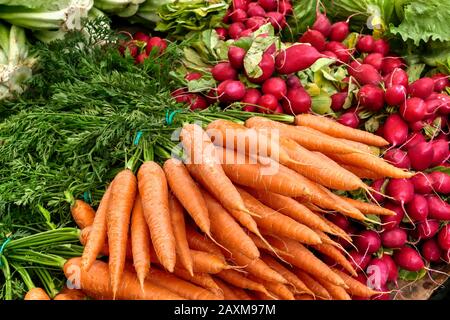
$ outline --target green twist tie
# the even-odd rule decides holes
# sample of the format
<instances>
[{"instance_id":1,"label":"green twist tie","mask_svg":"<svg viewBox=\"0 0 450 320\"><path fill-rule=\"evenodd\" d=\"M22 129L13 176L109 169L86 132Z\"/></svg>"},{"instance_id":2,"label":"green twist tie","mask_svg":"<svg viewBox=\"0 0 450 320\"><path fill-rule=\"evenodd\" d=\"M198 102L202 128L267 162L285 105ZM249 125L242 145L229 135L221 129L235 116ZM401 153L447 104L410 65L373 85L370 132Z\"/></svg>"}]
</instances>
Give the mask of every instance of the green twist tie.
<instances>
[{"instance_id":1,"label":"green twist tie","mask_svg":"<svg viewBox=\"0 0 450 320\"><path fill-rule=\"evenodd\" d=\"M138 145L139 142L143 134L143 132L142 131L138 131L135 138L134 143L134 145Z\"/></svg>"},{"instance_id":2,"label":"green twist tie","mask_svg":"<svg viewBox=\"0 0 450 320\"><path fill-rule=\"evenodd\" d=\"M4 266L3 265L1 258L3 254L3 252L7 244L11 241L11 237L8 237L3 243L0 248L0 268Z\"/></svg>"},{"instance_id":3,"label":"green twist tie","mask_svg":"<svg viewBox=\"0 0 450 320\"><path fill-rule=\"evenodd\" d=\"M88 203L92 203L92 195L90 191L85 191L83 195L84 201Z\"/></svg>"},{"instance_id":4,"label":"green twist tie","mask_svg":"<svg viewBox=\"0 0 450 320\"><path fill-rule=\"evenodd\" d=\"M166 120L167 125L171 125L173 124L174 116L178 113L182 111L183 110L175 110L171 112L170 113L168 109L166 112L165 122Z\"/></svg>"}]
</instances>

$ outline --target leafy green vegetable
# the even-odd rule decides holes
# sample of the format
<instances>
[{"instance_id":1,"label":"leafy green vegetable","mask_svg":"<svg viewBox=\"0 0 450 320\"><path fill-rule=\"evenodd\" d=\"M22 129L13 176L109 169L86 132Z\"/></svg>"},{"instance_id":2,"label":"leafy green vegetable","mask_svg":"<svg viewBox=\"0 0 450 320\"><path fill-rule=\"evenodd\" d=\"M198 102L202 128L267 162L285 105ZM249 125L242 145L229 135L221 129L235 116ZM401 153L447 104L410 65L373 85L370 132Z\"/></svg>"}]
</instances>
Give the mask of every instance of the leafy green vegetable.
<instances>
[{"instance_id":1,"label":"leafy green vegetable","mask_svg":"<svg viewBox=\"0 0 450 320\"><path fill-rule=\"evenodd\" d=\"M293 14L287 21L290 28L285 28L282 35L285 40L292 42L298 41L298 35L306 31L308 27L312 26L316 18L316 12L317 0L303 0L301 1L293 1Z\"/></svg>"},{"instance_id":2,"label":"leafy green vegetable","mask_svg":"<svg viewBox=\"0 0 450 320\"><path fill-rule=\"evenodd\" d=\"M440 166L439 166L426 170L428 172L434 172L436 171L445 173L449 175L450 175L450 168L448 167Z\"/></svg>"},{"instance_id":3,"label":"leafy green vegetable","mask_svg":"<svg viewBox=\"0 0 450 320\"><path fill-rule=\"evenodd\" d=\"M421 270L416 272L410 271L400 268L399 271L399 278L403 280L410 281L416 281L421 279L425 276L427 272L426 269L421 269Z\"/></svg>"}]
</instances>

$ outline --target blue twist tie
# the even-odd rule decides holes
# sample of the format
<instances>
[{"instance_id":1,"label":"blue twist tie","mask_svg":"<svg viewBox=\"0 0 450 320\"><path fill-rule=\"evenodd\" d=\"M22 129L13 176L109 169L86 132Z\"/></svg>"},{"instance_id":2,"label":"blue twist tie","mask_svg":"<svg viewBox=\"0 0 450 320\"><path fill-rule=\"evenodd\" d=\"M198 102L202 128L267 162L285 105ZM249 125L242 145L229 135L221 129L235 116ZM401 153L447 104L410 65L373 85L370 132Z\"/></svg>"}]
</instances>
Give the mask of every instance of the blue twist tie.
<instances>
[{"instance_id":1,"label":"blue twist tie","mask_svg":"<svg viewBox=\"0 0 450 320\"><path fill-rule=\"evenodd\" d=\"M166 116L165 118L167 125L172 125L173 123L174 117L177 113L183 111L181 110L175 110L169 113L169 110L166 111Z\"/></svg>"},{"instance_id":2,"label":"blue twist tie","mask_svg":"<svg viewBox=\"0 0 450 320\"><path fill-rule=\"evenodd\" d=\"M0 267L4 267L3 266L1 258L4 250L6 246L11 240L11 239L9 236L3 243L0 248Z\"/></svg>"},{"instance_id":3,"label":"blue twist tie","mask_svg":"<svg viewBox=\"0 0 450 320\"><path fill-rule=\"evenodd\" d=\"M143 134L143 132L142 131L138 131L134 140L134 145L138 145L139 142Z\"/></svg>"},{"instance_id":4,"label":"blue twist tie","mask_svg":"<svg viewBox=\"0 0 450 320\"><path fill-rule=\"evenodd\" d=\"M90 191L85 191L83 195L84 201L88 203L92 203L92 195Z\"/></svg>"}]
</instances>

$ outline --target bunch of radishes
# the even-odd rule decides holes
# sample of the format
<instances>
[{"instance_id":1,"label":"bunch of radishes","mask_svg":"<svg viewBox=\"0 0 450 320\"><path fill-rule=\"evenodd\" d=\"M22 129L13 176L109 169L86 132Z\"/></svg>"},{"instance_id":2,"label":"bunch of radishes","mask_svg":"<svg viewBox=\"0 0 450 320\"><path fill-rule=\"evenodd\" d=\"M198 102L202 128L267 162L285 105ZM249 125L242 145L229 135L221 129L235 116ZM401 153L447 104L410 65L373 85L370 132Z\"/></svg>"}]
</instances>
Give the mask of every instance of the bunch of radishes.
<instances>
[{"instance_id":1,"label":"bunch of radishes","mask_svg":"<svg viewBox=\"0 0 450 320\"><path fill-rule=\"evenodd\" d=\"M120 45L119 50L123 56L127 51L135 60L136 64L142 64L151 54L153 50L158 54L162 54L165 50L167 48L167 44L166 40L159 37L152 37L142 32L138 31L132 35L129 35L130 39L124 42Z\"/></svg>"},{"instance_id":2,"label":"bunch of radishes","mask_svg":"<svg viewBox=\"0 0 450 320\"><path fill-rule=\"evenodd\" d=\"M232 3L225 16L223 22L228 25L227 28L220 27L215 29L221 39L236 39L248 36L263 25L270 22L276 31L282 30L287 26L286 17L292 13L292 6L290 0L257 0L253 1L249 0L233 0Z\"/></svg>"}]
</instances>

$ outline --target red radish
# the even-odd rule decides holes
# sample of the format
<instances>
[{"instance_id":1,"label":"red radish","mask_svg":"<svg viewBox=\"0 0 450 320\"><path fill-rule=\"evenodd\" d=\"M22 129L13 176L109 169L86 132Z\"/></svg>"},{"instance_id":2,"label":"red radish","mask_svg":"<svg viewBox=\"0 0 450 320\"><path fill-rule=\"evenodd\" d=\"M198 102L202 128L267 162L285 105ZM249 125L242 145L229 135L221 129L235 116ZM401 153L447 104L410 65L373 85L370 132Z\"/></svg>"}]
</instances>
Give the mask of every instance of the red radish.
<instances>
[{"instance_id":1,"label":"red radish","mask_svg":"<svg viewBox=\"0 0 450 320\"><path fill-rule=\"evenodd\" d=\"M411 165L408 155L406 152L399 149L394 148L387 151L384 156L384 159L390 162L395 166L399 168L408 169L410 169Z\"/></svg>"},{"instance_id":2,"label":"red radish","mask_svg":"<svg viewBox=\"0 0 450 320\"><path fill-rule=\"evenodd\" d=\"M245 21L247 17L247 12L242 9L235 9L230 15L232 21L235 22L243 22Z\"/></svg>"},{"instance_id":3,"label":"red radish","mask_svg":"<svg viewBox=\"0 0 450 320\"><path fill-rule=\"evenodd\" d=\"M450 250L450 225L446 224L448 225L443 226L441 230L439 232L437 238L438 243L441 249L442 248L444 250Z\"/></svg>"},{"instance_id":4,"label":"red radish","mask_svg":"<svg viewBox=\"0 0 450 320\"><path fill-rule=\"evenodd\" d=\"M449 159L450 155L449 146L449 142L443 139L438 139L431 142L433 150L433 158L431 164L432 167L436 166L445 161Z\"/></svg>"},{"instance_id":5,"label":"red radish","mask_svg":"<svg viewBox=\"0 0 450 320\"><path fill-rule=\"evenodd\" d=\"M364 254L364 252L359 252L355 250L353 250L349 252L350 259L349 260L350 264L354 267L355 270L365 270L371 259L371 258L370 254Z\"/></svg>"},{"instance_id":6,"label":"red radish","mask_svg":"<svg viewBox=\"0 0 450 320\"><path fill-rule=\"evenodd\" d=\"M150 36L142 32L139 31L135 33L133 37L134 40L143 42L147 43L150 39Z\"/></svg>"},{"instance_id":7,"label":"red radish","mask_svg":"<svg viewBox=\"0 0 450 320\"><path fill-rule=\"evenodd\" d=\"M397 68L389 74L384 77L384 80L386 88L388 88L395 85L401 85L405 87L406 89L408 86L409 81L408 78L408 74L403 69Z\"/></svg>"},{"instance_id":8,"label":"red radish","mask_svg":"<svg viewBox=\"0 0 450 320\"><path fill-rule=\"evenodd\" d=\"M411 122L415 122L424 119L426 112L426 106L424 100L421 99L416 97L415 97L407 99L401 106L400 109L400 113L406 121Z\"/></svg>"},{"instance_id":9,"label":"red radish","mask_svg":"<svg viewBox=\"0 0 450 320\"><path fill-rule=\"evenodd\" d=\"M285 15L289 15L293 13L293 9L291 3L287 0L283 0L279 2L278 10L281 14Z\"/></svg>"},{"instance_id":10,"label":"red radish","mask_svg":"<svg viewBox=\"0 0 450 320\"><path fill-rule=\"evenodd\" d=\"M190 94L189 97L189 106L191 110L202 110L207 108L208 107L208 103L205 98L202 97L197 94Z\"/></svg>"},{"instance_id":11,"label":"red radish","mask_svg":"<svg viewBox=\"0 0 450 320\"><path fill-rule=\"evenodd\" d=\"M284 50L277 54L275 61L276 70L281 74L286 74L295 73L303 70L309 67L321 57L321 54L313 47L307 44L296 44Z\"/></svg>"},{"instance_id":12,"label":"red radish","mask_svg":"<svg viewBox=\"0 0 450 320\"><path fill-rule=\"evenodd\" d=\"M389 268L385 261L380 258L375 258L370 261L367 267L366 271L368 279L367 283L369 287L379 290L387 283L389 276Z\"/></svg>"},{"instance_id":13,"label":"red radish","mask_svg":"<svg viewBox=\"0 0 450 320\"><path fill-rule=\"evenodd\" d=\"M428 174L424 173L420 173L415 175L411 178L412 184L413 182L415 192L422 194L430 194L433 190L432 183L433 183L431 178Z\"/></svg>"},{"instance_id":14,"label":"red radish","mask_svg":"<svg viewBox=\"0 0 450 320\"><path fill-rule=\"evenodd\" d=\"M443 200L439 197L435 195L430 195L426 197L428 198L427 199L429 210L429 214L430 218L441 220L450 220L450 205Z\"/></svg>"},{"instance_id":15,"label":"red radish","mask_svg":"<svg viewBox=\"0 0 450 320\"><path fill-rule=\"evenodd\" d=\"M424 263L418 252L412 248L407 246L406 246L397 251L394 254L394 260L397 264L400 267L406 270L411 271L420 271L423 267L424 269Z\"/></svg>"},{"instance_id":16,"label":"red radish","mask_svg":"<svg viewBox=\"0 0 450 320\"><path fill-rule=\"evenodd\" d=\"M322 54L323 56L328 58L337 60L338 58L338 57L334 52L330 51L323 51Z\"/></svg>"},{"instance_id":17,"label":"red radish","mask_svg":"<svg viewBox=\"0 0 450 320\"><path fill-rule=\"evenodd\" d=\"M274 112L275 113L279 113L279 114L283 113L283 109L281 105L279 103L277 107Z\"/></svg>"},{"instance_id":18,"label":"red radish","mask_svg":"<svg viewBox=\"0 0 450 320\"><path fill-rule=\"evenodd\" d=\"M398 268L393 259L390 255L386 254L383 254L383 255L380 259L385 262L386 266L387 264L389 274L388 275L388 281L393 281L391 282L397 283L398 275Z\"/></svg>"},{"instance_id":19,"label":"red radish","mask_svg":"<svg viewBox=\"0 0 450 320\"><path fill-rule=\"evenodd\" d=\"M326 44L326 40L322 33L319 31L311 29L309 29L299 38L298 42L307 43L311 44L314 47L319 51L321 51L325 50Z\"/></svg>"},{"instance_id":20,"label":"red radish","mask_svg":"<svg viewBox=\"0 0 450 320\"><path fill-rule=\"evenodd\" d=\"M284 15L279 12L275 11L271 12L267 12L266 15L266 16L276 31L283 29L287 24Z\"/></svg>"},{"instance_id":21,"label":"red radish","mask_svg":"<svg viewBox=\"0 0 450 320\"><path fill-rule=\"evenodd\" d=\"M329 38L332 42L333 41L341 42L345 40L349 34L349 26L348 22L342 21L341 22L337 22L331 25L331 28Z\"/></svg>"},{"instance_id":22,"label":"red radish","mask_svg":"<svg viewBox=\"0 0 450 320\"><path fill-rule=\"evenodd\" d=\"M224 40L225 40L228 34L228 30L224 28L220 27L219 27L215 29L216 32L219 37L219 39Z\"/></svg>"},{"instance_id":23,"label":"red radish","mask_svg":"<svg viewBox=\"0 0 450 320\"><path fill-rule=\"evenodd\" d=\"M139 52L139 47L135 44L137 43L133 41L128 44L127 44L126 48L123 49L123 55L125 52L125 50L128 51L131 56L135 58L138 56Z\"/></svg>"},{"instance_id":24,"label":"red radish","mask_svg":"<svg viewBox=\"0 0 450 320\"><path fill-rule=\"evenodd\" d=\"M397 57L387 57L383 59L383 63L381 69L383 74L389 74L395 70L395 69L400 68L405 65L404 61L401 58Z\"/></svg>"},{"instance_id":25,"label":"red radish","mask_svg":"<svg viewBox=\"0 0 450 320\"><path fill-rule=\"evenodd\" d=\"M231 67L235 69L240 69L244 66L243 65L244 58L246 54L246 50L242 48L235 46L230 46L228 50L228 57Z\"/></svg>"},{"instance_id":26,"label":"red radish","mask_svg":"<svg viewBox=\"0 0 450 320\"><path fill-rule=\"evenodd\" d=\"M328 42L325 49L332 52L336 55L339 62L343 63L347 63L349 62L351 58L351 54L349 50L345 45L340 42L334 41L330 41L332 42Z\"/></svg>"},{"instance_id":27,"label":"red radish","mask_svg":"<svg viewBox=\"0 0 450 320\"><path fill-rule=\"evenodd\" d=\"M274 72L275 70L275 62L273 58L270 54L263 54L261 62L259 63L259 67L262 69L263 73L259 78L249 78L250 81L254 83L261 83L270 78Z\"/></svg>"},{"instance_id":28,"label":"red radish","mask_svg":"<svg viewBox=\"0 0 450 320\"><path fill-rule=\"evenodd\" d=\"M355 78L358 82L361 85L365 85L369 84L374 85L379 85L379 84L382 80L381 76L378 72L372 65L366 64L361 64L361 65L355 68L350 68L349 70L349 74Z\"/></svg>"},{"instance_id":29,"label":"red radish","mask_svg":"<svg viewBox=\"0 0 450 320\"><path fill-rule=\"evenodd\" d=\"M408 149L422 142L426 142L426 140L424 136L421 133L417 132L413 132L409 134L407 138L407 142L405 143L403 147L406 149Z\"/></svg>"},{"instance_id":30,"label":"red radish","mask_svg":"<svg viewBox=\"0 0 450 320\"><path fill-rule=\"evenodd\" d=\"M235 9L239 9L246 10L248 5L247 2L249 1L245 0L233 0L232 2L234 10Z\"/></svg>"},{"instance_id":31,"label":"red radish","mask_svg":"<svg viewBox=\"0 0 450 320\"><path fill-rule=\"evenodd\" d=\"M374 41L373 52L382 54L383 56L387 56L390 50L390 48L389 44L386 40L382 39L381 39Z\"/></svg>"},{"instance_id":32,"label":"red radish","mask_svg":"<svg viewBox=\"0 0 450 320\"><path fill-rule=\"evenodd\" d=\"M409 128L414 132L418 132L422 130L426 124L424 121L416 121L414 122L410 122L409 124Z\"/></svg>"},{"instance_id":33,"label":"red radish","mask_svg":"<svg viewBox=\"0 0 450 320\"><path fill-rule=\"evenodd\" d=\"M387 119L384 125L383 130L383 136L388 142L394 146L398 146L403 144L406 140L408 135L408 126L401 117L397 114L391 114Z\"/></svg>"},{"instance_id":34,"label":"red radish","mask_svg":"<svg viewBox=\"0 0 450 320\"><path fill-rule=\"evenodd\" d=\"M153 48L158 48L159 55L160 54L162 54L165 50L167 47L167 42L159 37L152 37L147 43L146 49L146 53L150 55L150 54L153 50Z\"/></svg>"},{"instance_id":35,"label":"red radish","mask_svg":"<svg viewBox=\"0 0 450 320\"><path fill-rule=\"evenodd\" d=\"M277 10L279 0L257 0L258 4L267 11L273 11Z\"/></svg>"},{"instance_id":36,"label":"red radish","mask_svg":"<svg viewBox=\"0 0 450 320\"><path fill-rule=\"evenodd\" d=\"M411 165L412 168L418 171L422 171L428 168L432 162L433 156L434 151L431 143L426 142L422 142L412 147L408 151L408 155L410 159Z\"/></svg>"},{"instance_id":37,"label":"red radish","mask_svg":"<svg viewBox=\"0 0 450 320\"><path fill-rule=\"evenodd\" d=\"M239 35L238 38L247 37L251 37L253 33L252 29L247 29L243 30Z\"/></svg>"},{"instance_id":38,"label":"red radish","mask_svg":"<svg viewBox=\"0 0 450 320\"><path fill-rule=\"evenodd\" d=\"M383 247L390 248L399 248L404 246L408 237L408 236L405 230L399 228L395 228L393 229L384 231L381 235L381 242L383 245Z\"/></svg>"},{"instance_id":39,"label":"red radish","mask_svg":"<svg viewBox=\"0 0 450 320\"><path fill-rule=\"evenodd\" d=\"M340 111L342 110L348 95L347 92L339 92L337 93L336 93L331 96L332 102L332 103L331 107L333 111Z\"/></svg>"},{"instance_id":40,"label":"red radish","mask_svg":"<svg viewBox=\"0 0 450 320\"><path fill-rule=\"evenodd\" d=\"M373 197L376 202L381 203L384 199L381 188L384 183L385 180L383 179L379 179L372 182L371 187L375 192L371 192L371 196Z\"/></svg>"},{"instance_id":41,"label":"red radish","mask_svg":"<svg viewBox=\"0 0 450 320\"><path fill-rule=\"evenodd\" d=\"M442 92L445 88L450 86L450 82L447 75L446 75L439 73L434 75L430 78L432 78L434 82L434 91L438 92Z\"/></svg>"},{"instance_id":42,"label":"red radish","mask_svg":"<svg viewBox=\"0 0 450 320\"><path fill-rule=\"evenodd\" d=\"M450 250L445 250L447 251L443 251L442 254L441 259L445 261L448 264L450 264Z\"/></svg>"},{"instance_id":43,"label":"red radish","mask_svg":"<svg viewBox=\"0 0 450 320\"><path fill-rule=\"evenodd\" d=\"M320 32L326 37L328 37L331 31L331 24L330 20L326 17L326 15L319 13L317 13L317 16L315 21L312 27L313 30L316 30Z\"/></svg>"},{"instance_id":44,"label":"red radish","mask_svg":"<svg viewBox=\"0 0 450 320\"><path fill-rule=\"evenodd\" d=\"M347 232L348 232L349 229L351 225L348 219L343 215L339 213L332 213L334 214L327 215L327 219L339 227Z\"/></svg>"},{"instance_id":45,"label":"red radish","mask_svg":"<svg viewBox=\"0 0 450 320\"><path fill-rule=\"evenodd\" d=\"M213 104L219 101L218 97L218 93L216 88L212 88L214 89L210 89L208 93L204 94L205 99L206 99L209 104Z\"/></svg>"},{"instance_id":46,"label":"red radish","mask_svg":"<svg viewBox=\"0 0 450 320\"><path fill-rule=\"evenodd\" d=\"M171 96L174 98L176 102L181 103L186 103L188 102L189 94L186 89L182 88L181 88L174 90L171 94Z\"/></svg>"},{"instance_id":47,"label":"red radish","mask_svg":"<svg viewBox=\"0 0 450 320\"><path fill-rule=\"evenodd\" d=\"M414 82L409 86L408 90L411 96L416 97L423 99L427 99L433 92L434 88L434 80L428 77L424 77L424 78L419 79Z\"/></svg>"},{"instance_id":48,"label":"red radish","mask_svg":"<svg viewBox=\"0 0 450 320\"><path fill-rule=\"evenodd\" d=\"M297 88L289 89L286 96L282 101L282 105L283 109L286 113L295 115L308 112L310 111L312 102L311 98L307 92L301 87Z\"/></svg>"},{"instance_id":49,"label":"red radish","mask_svg":"<svg viewBox=\"0 0 450 320\"><path fill-rule=\"evenodd\" d=\"M232 66L229 62L223 62L214 66L211 70L212 75L215 80L221 82L227 80L233 80L237 78L237 72Z\"/></svg>"},{"instance_id":50,"label":"red radish","mask_svg":"<svg viewBox=\"0 0 450 320\"><path fill-rule=\"evenodd\" d=\"M435 220L428 220L427 218L427 220L420 222L416 225L417 228L415 233L418 239L429 239L435 236L437 233L439 229L439 222Z\"/></svg>"},{"instance_id":51,"label":"red radish","mask_svg":"<svg viewBox=\"0 0 450 320\"><path fill-rule=\"evenodd\" d=\"M422 244L422 248L421 251L422 255L426 261L431 262L439 262L440 258L442 254L442 251L435 239L429 239Z\"/></svg>"},{"instance_id":52,"label":"red radish","mask_svg":"<svg viewBox=\"0 0 450 320\"><path fill-rule=\"evenodd\" d=\"M222 20L223 23L228 24L229 24L231 19L230 17L231 11L232 13L232 9L230 6L227 11Z\"/></svg>"},{"instance_id":53,"label":"red radish","mask_svg":"<svg viewBox=\"0 0 450 320\"><path fill-rule=\"evenodd\" d=\"M375 295L370 298L370 300L391 300L390 293L389 295L389 290L386 286L382 286L379 291L385 293L377 294Z\"/></svg>"},{"instance_id":54,"label":"red radish","mask_svg":"<svg viewBox=\"0 0 450 320\"><path fill-rule=\"evenodd\" d=\"M382 66L383 60L383 56L379 53L371 53L364 58L363 63L372 65L377 71L380 71Z\"/></svg>"},{"instance_id":55,"label":"red radish","mask_svg":"<svg viewBox=\"0 0 450 320\"><path fill-rule=\"evenodd\" d=\"M374 38L370 35L366 35L359 38L357 43L356 48L359 52L364 53L370 53L373 51L374 45Z\"/></svg>"},{"instance_id":56,"label":"red radish","mask_svg":"<svg viewBox=\"0 0 450 320\"><path fill-rule=\"evenodd\" d=\"M266 113L270 112L271 111L275 111L277 108L279 104L278 105L278 100L274 95L270 94L266 94L261 96L257 103L261 108L260 107L261 112Z\"/></svg>"},{"instance_id":57,"label":"red radish","mask_svg":"<svg viewBox=\"0 0 450 320\"><path fill-rule=\"evenodd\" d=\"M141 64L144 63L145 60L149 57L147 53L145 52L138 54L135 59L135 63L137 64Z\"/></svg>"},{"instance_id":58,"label":"red radish","mask_svg":"<svg viewBox=\"0 0 450 320\"><path fill-rule=\"evenodd\" d=\"M197 72L190 72L192 73L188 73L185 77L186 80L189 81L197 80L201 78L202 78L202 74Z\"/></svg>"},{"instance_id":59,"label":"red radish","mask_svg":"<svg viewBox=\"0 0 450 320\"><path fill-rule=\"evenodd\" d=\"M272 45L268 47L264 53L265 54L267 54L271 56L275 56L274 55L276 52L276 48L275 44L272 44Z\"/></svg>"},{"instance_id":60,"label":"red radish","mask_svg":"<svg viewBox=\"0 0 450 320\"><path fill-rule=\"evenodd\" d=\"M360 282L365 285L367 285L367 276L363 273L358 273L356 277L354 277L354 279Z\"/></svg>"},{"instance_id":61,"label":"red radish","mask_svg":"<svg viewBox=\"0 0 450 320\"><path fill-rule=\"evenodd\" d=\"M286 80L286 84L289 89L302 88L304 88L303 87L299 78L295 75L289 75Z\"/></svg>"},{"instance_id":62,"label":"red radish","mask_svg":"<svg viewBox=\"0 0 450 320\"><path fill-rule=\"evenodd\" d=\"M450 194L450 175L449 175L445 173L436 171L431 173L430 176L432 183L432 185L435 191L442 194Z\"/></svg>"},{"instance_id":63,"label":"red radish","mask_svg":"<svg viewBox=\"0 0 450 320\"><path fill-rule=\"evenodd\" d=\"M386 193L390 196L397 202L403 205L407 204L413 199L414 195L414 187L411 181L407 179L391 179L387 185L386 189Z\"/></svg>"},{"instance_id":64,"label":"red radish","mask_svg":"<svg viewBox=\"0 0 450 320\"><path fill-rule=\"evenodd\" d=\"M234 22L229 26L228 33L231 39L238 39L240 33L246 29L245 25L241 22Z\"/></svg>"},{"instance_id":65,"label":"red radish","mask_svg":"<svg viewBox=\"0 0 450 320\"><path fill-rule=\"evenodd\" d=\"M359 252L366 254L370 254L374 253L380 249L381 245L381 241L380 237L378 233L372 230L365 230L358 235L356 236L354 241L357 248L358 248Z\"/></svg>"},{"instance_id":66,"label":"red radish","mask_svg":"<svg viewBox=\"0 0 450 320\"><path fill-rule=\"evenodd\" d=\"M246 27L251 30L254 31L255 31L265 24L266 24L266 19L262 17L258 16L256 16L249 18L245 23Z\"/></svg>"},{"instance_id":67,"label":"red radish","mask_svg":"<svg viewBox=\"0 0 450 320\"><path fill-rule=\"evenodd\" d=\"M346 126L357 129L360 123L360 120L356 112L345 112L347 113L343 113L336 121Z\"/></svg>"},{"instance_id":68,"label":"red radish","mask_svg":"<svg viewBox=\"0 0 450 320\"><path fill-rule=\"evenodd\" d=\"M218 86L218 92L219 100L222 102L230 103L232 102L239 101L244 98L246 92L245 87L243 83L237 80L227 80L223 82Z\"/></svg>"},{"instance_id":69,"label":"red radish","mask_svg":"<svg viewBox=\"0 0 450 320\"><path fill-rule=\"evenodd\" d=\"M378 111L382 109L384 105L384 93L382 89L375 85L371 84L366 84L359 89L358 96L358 100L361 105L372 111Z\"/></svg>"},{"instance_id":70,"label":"red radish","mask_svg":"<svg viewBox=\"0 0 450 320\"><path fill-rule=\"evenodd\" d=\"M419 194L415 194L413 199L407 205L406 209L409 217L414 221L424 221L428 217L429 211L427 199L423 196Z\"/></svg>"},{"instance_id":71,"label":"red radish","mask_svg":"<svg viewBox=\"0 0 450 320\"><path fill-rule=\"evenodd\" d=\"M394 85L387 88L385 94L385 99L388 104L392 106L398 106L405 102L407 95L408 95L407 90L403 85Z\"/></svg>"},{"instance_id":72,"label":"red radish","mask_svg":"<svg viewBox=\"0 0 450 320\"><path fill-rule=\"evenodd\" d=\"M286 82L282 78L276 77L272 77L265 81L263 85L262 86L262 92L265 94L271 94L277 98L277 100L279 100L285 96L286 96L287 92L287 87Z\"/></svg>"},{"instance_id":73,"label":"red radish","mask_svg":"<svg viewBox=\"0 0 450 320\"><path fill-rule=\"evenodd\" d=\"M251 88L247 90L245 95L241 102L245 104L254 105L256 105L257 104L259 99L261 96L261 94L259 90L255 88ZM250 106L245 106L248 107Z\"/></svg>"}]
</instances>

